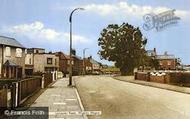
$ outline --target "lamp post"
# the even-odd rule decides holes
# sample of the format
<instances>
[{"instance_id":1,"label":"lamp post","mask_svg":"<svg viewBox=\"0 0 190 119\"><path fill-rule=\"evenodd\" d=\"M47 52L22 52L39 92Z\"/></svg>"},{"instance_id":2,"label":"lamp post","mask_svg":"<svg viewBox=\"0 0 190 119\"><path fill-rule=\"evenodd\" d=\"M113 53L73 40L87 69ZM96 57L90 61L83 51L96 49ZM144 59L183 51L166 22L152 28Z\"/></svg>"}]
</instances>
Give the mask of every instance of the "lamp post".
<instances>
[{"instance_id":1,"label":"lamp post","mask_svg":"<svg viewBox=\"0 0 190 119\"><path fill-rule=\"evenodd\" d=\"M85 69L86 71L85 62L85 51L89 48L84 48L83 51L83 75L87 74L86 73L86 72Z\"/></svg>"},{"instance_id":2,"label":"lamp post","mask_svg":"<svg viewBox=\"0 0 190 119\"><path fill-rule=\"evenodd\" d=\"M70 24L70 56L69 65L70 63L69 70L69 86L72 86L72 16L75 11L80 10L84 10L84 8L75 8L70 14L69 20Z\"/></svg>"}]
</instances>

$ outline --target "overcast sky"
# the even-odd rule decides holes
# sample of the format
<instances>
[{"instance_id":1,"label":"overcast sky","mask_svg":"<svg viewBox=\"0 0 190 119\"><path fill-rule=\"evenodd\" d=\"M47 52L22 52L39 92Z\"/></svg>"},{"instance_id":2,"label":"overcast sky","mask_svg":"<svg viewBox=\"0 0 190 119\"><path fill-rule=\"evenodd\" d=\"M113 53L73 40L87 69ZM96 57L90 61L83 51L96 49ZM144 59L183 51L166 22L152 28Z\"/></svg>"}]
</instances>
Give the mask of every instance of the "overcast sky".
<instances>
[{"instance_id":1,"label":"overcast sky","mask_svg":"<svg viewBox=\"0 0 190 119\"><path fill-rule=\"evenodd\" d=\"M190 40L190 6L189 8L190 1L188 0L127 0L0 0L0 36L7 36L15 38L19 41L26 47L39 47L44 48L48 51L62 51L68 54L69 48L69 15L72 10L77 7L82 7L86 9L83 11L77 11L73 16L73 38L74 42L73 46L77 51L77 55L82 56L82 49L89 48L86 52L86 56L92 55L96 60L100 61L98 54L97 53L99 49L97 41L100 36L100 31L104 28L109 24L121 24L124 22L128 22L128 23L140 28L144 36L148 38L147 49L151 49L156 48L159 54L163 54L164 51L168 51L169 54L175 54L175 56L181 58L184 64L190 64L190 46L189 48ZM158 33L155 29L149 31L145 31L142 27L144 22L142 17L146 14L151 13L158 13L166 11L172 9L176 9L176 16L180 17L181 19L177 25L170 27L166 28ZM102 63L112 64L112 63L105 61L101 61Z\"/></svg>"}]
</instances>

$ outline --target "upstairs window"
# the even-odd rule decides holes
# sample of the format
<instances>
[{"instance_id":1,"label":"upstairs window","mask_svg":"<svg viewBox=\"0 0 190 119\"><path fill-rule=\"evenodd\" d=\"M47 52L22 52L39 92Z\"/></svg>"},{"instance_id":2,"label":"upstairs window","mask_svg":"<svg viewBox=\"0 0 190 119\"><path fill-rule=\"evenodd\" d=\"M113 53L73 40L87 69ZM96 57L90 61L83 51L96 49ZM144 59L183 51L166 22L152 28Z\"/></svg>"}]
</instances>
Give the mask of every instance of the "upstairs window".
<instances>
[{"instance_id":1,"label":"upstairs window","mask_svg":"<svg viewBox=\"0 0 190 119\"><path fill-rule=\"evenodd\" d=\"M16 48L16 57L22 57L22 49L20 48Z\"/></svg>"},{"instance_id":2,"label":"upstairs window","mask_svg":"<svg viewBox=\"0 0 190 119\"><path fill-rule=\"evenodd\" d=\"M47 58L47 64L52 64L52 58Z\"/></svg>"},{"instance_id":3,"label":"upstairs window","mask_svg":"<svg viewBox=\"0 0 190 119\"><path fill-rule=\"evenodd\" d=\"M168 60L167 65L171 65L171 61L169 61Z\"/></svg>"},{"instance_id":4,"label":"upstairs window","mask_svg":"<svg viewBox=\"0 0 190 119\"><path fill-rule=\"evenodd\" d=\"M11 48L10 47L6 47L5 50L5 56L11 56Z\"/></svg>"},{"instance_id":5,"label":"upstairs window","mask_svg":"<svg viewBox=\"0 0 190 119\"><path fill-rule=\"evenodd\" d=\"M57 59L55 59L55 65L57 65Z\"/></svg>"},{"instance_id":6,"label":"upstairs window","mask_svg":"<svg viewBox=\"0 0 190 119\"><path fill-rule=\"evenodd\" d=\"M32 64L31 59L30 57L29 62L29 64Z\"/></svg>"}]
</instances>

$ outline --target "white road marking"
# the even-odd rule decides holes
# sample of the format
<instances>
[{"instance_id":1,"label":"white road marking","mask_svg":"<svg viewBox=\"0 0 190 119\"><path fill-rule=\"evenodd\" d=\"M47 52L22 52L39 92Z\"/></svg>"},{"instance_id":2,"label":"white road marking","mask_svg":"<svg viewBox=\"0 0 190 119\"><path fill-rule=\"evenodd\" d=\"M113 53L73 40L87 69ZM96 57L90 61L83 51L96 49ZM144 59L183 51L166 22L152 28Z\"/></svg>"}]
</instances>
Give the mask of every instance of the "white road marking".
<instances>
[{"instance_id":1,"label":"white road marking","mask_svg":"<svg viewBox=\"0 0 190 119\"><path fill-rule=\"evenodd\" d=\"M58 95L54 94L50 96L55 96L60 97L62 95Z\"/></svg>"},{"instance_id":2,"label":"white road marking","mask_svg":"<svg viewBox=\"0 0 190 119\"><path fill-rule=\"evenodd\" d=\"M64 100L68 101L76 101L78 99L72 98L69 98Z\"/></svg>"},{"instance_id":3,"label":"white road marking","mask_svg":"<svg viewBox=\"0 0 190 119\"><path fill-rule=\"evenodd\" d=\"M56 102L52 104L56 105L66 105L66 103L64 102Z\"/></svg>"}]
</instances>

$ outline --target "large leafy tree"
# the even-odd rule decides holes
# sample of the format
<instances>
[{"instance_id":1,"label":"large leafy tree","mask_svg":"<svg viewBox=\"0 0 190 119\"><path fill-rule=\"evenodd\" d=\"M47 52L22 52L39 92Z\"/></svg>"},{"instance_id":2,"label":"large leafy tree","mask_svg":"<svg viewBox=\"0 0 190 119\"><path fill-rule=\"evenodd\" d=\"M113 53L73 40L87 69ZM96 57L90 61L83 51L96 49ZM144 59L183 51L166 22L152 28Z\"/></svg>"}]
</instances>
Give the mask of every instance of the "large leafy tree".
<instances>
[{"instance_id":1,"label":"large leafy tree","mask_svg":"<svg viewBox=\"0 0 190 119\"><path fill-rule=\"evenodd\" d=\"M108 27L102 30L101 35L101 36L98 40L98 44L101 48L98 53L99 53L102 59L106 59L106 60L115 62L115 66L119 68L121 72L122 75L128 75L132 74L135 67L138 67L144 63L144 59L146 56L145 46L147 42L147 39L143 38L143 36L139 28L138 27L136 28L133 26L127 23L123 23L123 24L119 26L120 25L114 24L108 25Z\"/></svg>"}]
</instances>

